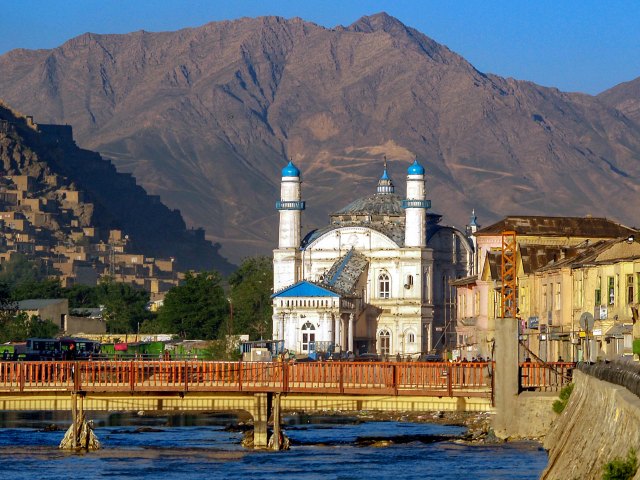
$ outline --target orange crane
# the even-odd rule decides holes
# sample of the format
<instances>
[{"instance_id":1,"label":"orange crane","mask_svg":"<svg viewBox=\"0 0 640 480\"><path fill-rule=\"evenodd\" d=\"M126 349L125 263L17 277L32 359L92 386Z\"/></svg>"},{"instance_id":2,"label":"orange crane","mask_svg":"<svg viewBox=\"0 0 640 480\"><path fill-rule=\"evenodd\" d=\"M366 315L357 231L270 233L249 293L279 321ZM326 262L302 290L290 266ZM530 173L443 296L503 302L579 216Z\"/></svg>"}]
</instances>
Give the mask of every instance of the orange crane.
<instances>
[{"instance_id":1,"label":"orange crane","mask_svg":"<svg viewBox=\"0 0 640 480\"><path fill-rule=\"evenodd\" d=\"M516 318L516 255L517 247L515 231L502 231L501 278L502 283L501 288L501 318Z\"/></svg>"}]
</instances>

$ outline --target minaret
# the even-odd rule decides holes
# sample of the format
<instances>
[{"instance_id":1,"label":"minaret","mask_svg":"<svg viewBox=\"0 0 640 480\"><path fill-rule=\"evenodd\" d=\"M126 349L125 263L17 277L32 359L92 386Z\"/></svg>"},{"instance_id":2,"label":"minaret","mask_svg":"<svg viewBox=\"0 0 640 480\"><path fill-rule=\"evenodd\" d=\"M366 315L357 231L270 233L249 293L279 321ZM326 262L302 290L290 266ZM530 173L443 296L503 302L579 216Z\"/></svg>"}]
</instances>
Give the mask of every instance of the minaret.
<instances>
[{"instance_id":1,"label":"minaret","mask_svg":"<svg viewBox=\"0 0 640 480\"><path fill-rule=\"evenodd\" d=\"M416 159L412 165L408 168L407 183L407 197L401 204L406 211L405 228L405 247L426 247L426 211L431 205L430 200L426 200L425 181L425 169L420 165Z\"/></svg>"},{"instance_id":2,"label":"minaret","mask_svg":"<svg viewBox=\"0 0 640 480\"><path fill-rule=\"evenodd\" d=\"M305 202L301 200L301 183L300 170L291 161L282 169L281 190L280 200L276 202L276 208L279 212L279 238L278 249L274 251L274 291L277 291L298 281L297 267L301 237L301 211L305 209Z\"/></svg>"},{"instance_id":3,"label":"minaret","mask_svg":"<svg viewBox=\"0 0 640 480\"><path fill-rule=\"evenodd\" d=\"M477 223L477 217L475 214L475 209L472 209L472 213L469 224L467 227L467 236L472 243L473 247L473 260L471 266L471 270L470 274L472 275L478 273L478 263L477 240L476 233L479 227Z\"/></svg>"}]
</instances>

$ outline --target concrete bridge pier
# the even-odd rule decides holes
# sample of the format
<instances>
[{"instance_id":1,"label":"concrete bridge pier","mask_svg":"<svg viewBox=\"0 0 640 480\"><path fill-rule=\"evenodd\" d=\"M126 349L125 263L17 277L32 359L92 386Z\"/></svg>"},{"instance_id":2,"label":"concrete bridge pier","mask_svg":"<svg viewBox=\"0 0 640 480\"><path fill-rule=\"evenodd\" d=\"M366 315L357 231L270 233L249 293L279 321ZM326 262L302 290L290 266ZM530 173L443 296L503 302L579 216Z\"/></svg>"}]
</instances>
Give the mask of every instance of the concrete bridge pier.
<instances>
[{"instance_id":1,"label":"concrete bridge pier","mask_svg":"<svg viewBox=\"0 0 640 480\"><path fill-rule=\"evenodd\" d=\"M71 398L72 423L59 446L60 449L71 450L96 450L100 448L100 443L94 433L93 428L91 423L87 422L84 409L84 393L72 392Z\"/></svg>"},{"instance_id":2,"label":"concrete bridge pier","mask_svg":"<svg viewBox=\"0 0 640 480\"><path fill-rule=\"evenodd\" d=\"M254 396L253 408L250 412L253 418L254 428L254 432L253 443L254 449L265 449L280 450L283 448L281 422L282 422L281 397L281 393L256 393ZM273 432L270 442L268 426L271 419L273 423Z\"/></svg>"},{"instance_id":3,"label":"concrete bridge pier","mask_svg":"<svg viewBox=\"0 0 640 480\"><path fill-rule=\"evenodd\" d=\"M268 393L255 393L253 399L254 399L252 411L250 412L253 418L254 432L254 449L266 449L268 445L268 420L270 415L272 394Z\"/></svg>"},{"instance_id":4,"label":"concrete bridge pier","mask_svg":"<svg viewBox=\"0 0 640 480\"><path fill-rule=\"evenodd\" d=\"M494 358L495 362L494 379L494 395L496 414L493 424L495 434L500 438L508 438L513 428L513 424L517 422L517 408L519 388L518 355L518 322L515 318L507 317L505 318L496 318Z\"/></svg>"}]
</instances>

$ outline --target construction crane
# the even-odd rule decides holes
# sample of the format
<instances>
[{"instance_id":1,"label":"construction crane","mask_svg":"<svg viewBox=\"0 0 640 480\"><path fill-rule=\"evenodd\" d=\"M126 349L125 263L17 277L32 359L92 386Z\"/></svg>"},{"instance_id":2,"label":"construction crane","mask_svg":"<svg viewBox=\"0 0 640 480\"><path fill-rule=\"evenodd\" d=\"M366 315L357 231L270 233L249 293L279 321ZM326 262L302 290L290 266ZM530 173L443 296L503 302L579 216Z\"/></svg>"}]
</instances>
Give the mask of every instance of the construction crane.
<instances>
[{"instance_id":1,"label":"construction crane","mask_svg":"<svg viewBox=\"0 0 640 480\"><path fill-rule=\"evenodd\" d=\"M515 231L503 231L501 237L502 237L501 272L501 318L516 318L516 255L517 247Z\"/></svg>"}]
</instances>

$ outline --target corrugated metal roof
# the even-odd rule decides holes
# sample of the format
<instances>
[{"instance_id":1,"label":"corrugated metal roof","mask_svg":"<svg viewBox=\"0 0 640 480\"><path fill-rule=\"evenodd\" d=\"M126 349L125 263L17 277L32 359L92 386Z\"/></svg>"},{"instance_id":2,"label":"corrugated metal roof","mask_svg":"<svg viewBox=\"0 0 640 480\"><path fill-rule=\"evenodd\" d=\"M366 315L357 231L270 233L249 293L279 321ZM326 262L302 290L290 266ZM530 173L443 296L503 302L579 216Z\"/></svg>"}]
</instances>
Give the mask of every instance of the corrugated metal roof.
<instances>
[{"instance_id":1,"label":"corrugated metal roof","mask_svg":"<svg viewBox=\"0 0 640 480\"><path fill-rule=\"evenodd\" d=\"M477 231L475 235L497 235L505 231L514 231L519 235L529 235L575 237L608 238L617 238L640 233L638 231L605 218L593 217L559 217L537 216L508 216L498 222Z\"/></svg>"},{"instance_id":2,"label":"corrugated metal roof","mask_svg":"<svg viewBox=\"0 0 640 480\"><path fill-rule=\"evenodd\" d=\"M282 290L273 294L271 298L282 297L339 297L339 294L323 286L318 285L309 281L304 280L285 288Z\"/></svg>"},{"instance_id":3,"label":"corrugated metal roof","mask_svg":"<svg viewBox=\"0 0 640 480\"><path fill-rule=\"evenodd\" d=\"M359 253L353 248L348 253L336 261L324 277L323 284L331 288L344 295L354 295L358 281L363 273L368 268L368 262L365 256Z\"/></svg>"},{"instance_id":4,"label":"corrugated metal roof","mask_svg":"<svg viewBox=\"0 0 640 480\"><path fill-rule=\"evenodd\" d=\"M519 251L523 269L525 274L531 274L541 268L563 259L568 256L575 256L575 249L566 249L558 246L540 245L519 245Z\"/></svg>"}]
</instances>

